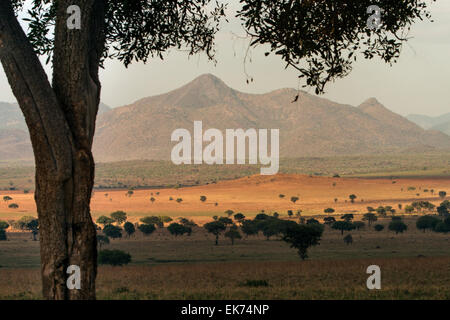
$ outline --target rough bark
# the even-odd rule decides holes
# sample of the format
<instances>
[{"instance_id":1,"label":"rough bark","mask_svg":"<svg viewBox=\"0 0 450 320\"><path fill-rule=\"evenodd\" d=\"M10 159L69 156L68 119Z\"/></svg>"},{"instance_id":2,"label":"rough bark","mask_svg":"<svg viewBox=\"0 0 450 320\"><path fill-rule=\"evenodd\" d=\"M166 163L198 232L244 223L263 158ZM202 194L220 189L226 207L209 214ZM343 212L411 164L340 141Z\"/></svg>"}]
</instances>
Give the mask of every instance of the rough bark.
<instances>
[{"instance_id":1,"label":"rough bark","mask_svg":"<svg viewBox=\"0 0 450 320\"><path fill-rule=\"evenodd\" d=\"M24 114L28 126L35 157L36 171L36 191L35 196L40 227L41 263L43 294L46 299L95 299L95 281L97 270L96 232L90 213L90 201L94 178L94 161L91 150L100 95L100 83L98 77L98 68L104 42L103 35L105 0L82 0L76 1L82 10L82 30L70 30L66 28L67 6L74 4L64 0L59 0L55 32L55 46L53 64L53 87L49 82L47 76L15 16L9 0L0 0L0 59L14 94ZM78 265L81 270L81 290L68 290L66 283L68 275L66 272L69 265Z\"/></svg>"}]
</instances>

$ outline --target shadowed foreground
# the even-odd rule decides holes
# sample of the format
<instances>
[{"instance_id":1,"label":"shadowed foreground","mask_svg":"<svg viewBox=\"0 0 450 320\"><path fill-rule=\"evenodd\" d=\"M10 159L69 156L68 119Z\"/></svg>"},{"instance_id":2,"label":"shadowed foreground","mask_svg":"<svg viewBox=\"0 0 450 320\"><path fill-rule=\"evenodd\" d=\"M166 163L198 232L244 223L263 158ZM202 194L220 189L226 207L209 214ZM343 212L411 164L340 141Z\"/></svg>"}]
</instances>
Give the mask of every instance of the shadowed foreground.
<instances>
[{"instance_id":1,"label":"shadowed foreground","mask_svg":"<svg viewBox=\"0 0 450 320\"><path fill-rule=\"evenodd\" d=\"M450 257L420 257L414 258L335 260L284 262L248 262L193 264L177 264L148 266L100 267L97 285L97 294L99 299L450 299ZM38 269L1 269L0 278L6 279L0 288L0 299L42 299L39 273ZM382 272L382 289L370 291L366 288L366 268L373 264L380 265Z\"/></svg>"}]
</instances>

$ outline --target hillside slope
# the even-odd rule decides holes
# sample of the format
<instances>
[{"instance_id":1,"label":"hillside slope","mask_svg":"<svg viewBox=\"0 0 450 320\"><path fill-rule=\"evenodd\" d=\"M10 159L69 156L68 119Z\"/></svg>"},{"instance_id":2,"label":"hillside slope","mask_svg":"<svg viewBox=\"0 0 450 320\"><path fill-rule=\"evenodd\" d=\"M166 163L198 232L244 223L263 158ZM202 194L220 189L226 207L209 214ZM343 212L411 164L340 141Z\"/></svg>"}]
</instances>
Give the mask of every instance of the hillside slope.
<instances>
[{"instance_id":1,"label":"hillside slope","mask_svg":"<svg viewBox=\"0 0 450 320\"><path fill-rule=\"evenodd\" d=\"M202 75L186 85L168 93L142 99L133 104L115 109L99 117L94 147L95 158L100 161L110 161L140 159L169 159L173 144L170 140L171 134L175 129L184 128L192 132L194 120L203 120L203 129L216 128L220 130L242 128L271 128L280 129L280 156L285 157L293 157L350 154L364 154L381 151L393 151L407 149L427 150L437 148L450 148L450 137L438 132L425 130L404 118L388 110L374 99L370 99L357 108L340 104L302 92L297 102L292 102L298 91L291 89L281 89L265 94L247 94L234 90L213 75Z\"/></svg>"}]
</instances>

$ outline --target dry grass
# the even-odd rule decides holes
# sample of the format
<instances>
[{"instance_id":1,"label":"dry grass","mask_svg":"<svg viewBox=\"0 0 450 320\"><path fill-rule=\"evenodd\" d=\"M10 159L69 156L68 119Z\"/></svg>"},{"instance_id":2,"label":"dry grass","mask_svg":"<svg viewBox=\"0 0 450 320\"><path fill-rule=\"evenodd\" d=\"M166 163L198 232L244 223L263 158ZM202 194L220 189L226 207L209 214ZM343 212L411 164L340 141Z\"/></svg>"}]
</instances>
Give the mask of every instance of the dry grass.
<instances>
[{"instance_id":1,"label":"dry grass","mask_svg":"<svg viewBox=\"0 0 450 320\"><path fill-rule=\"evenodd\" d=\"M332 261L328 260L297 262L245 262L148 266L100 267L97 285L98 299L450 299L450 257L436 257L431 258L363 259ZM2 270L0 274L3 279L0 289L0 299L40 299L39 271L35 269L16 270ZM369 291L366 287L366 268L373 264L380 265L382 272L382 290ZM265 280L269 286L253 287L244 285L247 280Z\"/></svg>"},{"instance_id":2,"label":"dry grass","mask_svg":"<svg viewBox=\"0 0 450 320\"><path fill-rule=\"evenodd\" d=\"M94 218L118 210L127 211L131 221L137 221L141 217L147 215L166 215L174 217L193 217L201 223L215 215L223 215L224 211L230 209L236 212L241 212L250 217L263 210L269 213L275 211L285 216L288 210L295 210L301 209L307 215L323 214L323 209L333 207L338 213L349 212L366 212L366 206L389 205L397 209L398 204L406 205L416 200L428 200L438 205L442 200L437 196L437 192L443 190L450 194L450 178L396 179L367 179L312 177L301 175L287 175L281 174L274 176L253 176L231 181L224 181L203 186L173 189L136 190L131 198L126 196L126 190L102 191L96 191L92 199L91 206ZM15 210L7 208L7 204L2 201L0 205L0 219L16 219L26 215L36 215L36 211L33 194L25 194L18 192L10 192L0 191L0 197L8 193L21 208ZM356 194L358 198L353 204L348 200L349 194ZM294 205L290 200L291 196L297 196L301 199ZM207 196L207 200L204 204L199 200L202 195ZM424 192L423 189L435 190L434 196L429 192ZM176 202L176 198L183 198L182 204ZM279 198L279 194L285 194L284 200ZM152 196L157 200L152 204L150 200ZM408 191L408 187L414 187L417 189ZM174 200L170 201L171 196Z\"/></svg>"}]
</instances>

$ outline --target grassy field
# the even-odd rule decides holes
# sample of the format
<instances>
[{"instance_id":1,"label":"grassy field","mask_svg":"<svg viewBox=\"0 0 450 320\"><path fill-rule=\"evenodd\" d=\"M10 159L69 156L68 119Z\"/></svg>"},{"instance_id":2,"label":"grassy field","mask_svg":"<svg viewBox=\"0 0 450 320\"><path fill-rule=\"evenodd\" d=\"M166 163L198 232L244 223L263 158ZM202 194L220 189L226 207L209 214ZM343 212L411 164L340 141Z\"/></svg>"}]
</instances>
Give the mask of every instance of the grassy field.
<instances>
[{"instance_id":1,"label":"grassy field","mask_svg":"<svg viewBox=\"0 0 450 320\"><path fill-rule=\"evenodd\" d=\"M312 248L309 261L300 261L296 251L283 242L275 239L268 241L261 237L253 237L237 241L233 247L229 241L221 238L218 246L214 246L213 238L202 229L195 230L192 236L173 237L163 228L148 237L138 234L129 239L114 240L103 248L124 250L132 255L132 263L124 267L100 267L97 287L99 299L450 299L450 256L449 235L418 231L414 226L416 217L404 218L409 227L406 233L397 235L388 231L375 232L370 228L351 232L355 242L351 245L345 244L340 233L327 227L320 245ZM39 256L39 245L26 233L10 234L10 241L0 243L0 279L7 279L0 288L0 299L40 299ZM368 291L365 284L368 276L364 270L371 264L380 265L382 272L382 291ZM252 286L252 281L261 281L263 286ZM387 219L378 222L388 224Z\"/></svg>"},{"instance_id":2,"label":"grassy field","mask_svg":"<svg viewBox=\"0 0 450 320\"><path fill-rule=\"evenodd\" d=\"M450 153L435 152L421 153L406 153L400 154L384 154L357 156L341 156L309 158L281 159L280 164L280 173L293 174L303 174L317 176L331 176L338 174L343 177L450 177ZM203 185L219 181L239 178L259 173L259 167L247 165L205 165L177 166L168 161L157 161L144 160L109 163L98 163L96 167L96 188L124 188L141 187L172 188L179 186ZM0 190L14 188L20 190L34 188L34 168L31 164L4 162L0 162Z\"/></svg>"},{"instance_id":3,"label":"grassy field","mask_svg":"<svg viewBox=\"0 0 450 320\"><path fill-rule=\"evenodd\" d=\"M425 200L437 205L444 200L437 195L440 190L450 195L450 154L404 155L291 159L282 161L281 174L274 176L259 176L257 168L249 166L174 166L167 162L139 161L97 165L96 189L91 202L93 218L119 210L126 211L130 222L137 222L142 216L163 215L191 218L201 225L216 215L222 216L229 209L252 217L263 210L269 214L277 212L286 220L288 210L301 210L303 217L323 218L325 208L335 208L337 219L344 213L354 213L359 221L367 207L392 206L408 225L408 232L398 235L386 230L377 233L371 228L351 232L354 243L346 246L340 233L327 227L319 245L309 249L309 261L300 261L296 251L275 238L268 241L262 236L239 240L233 245L221 236L219 247L214 245L213 237L202 228L195 229L192 236L173 237L164 228L147 237L138 232L130 238L115 240L103 248L124 250L132 255L132 264L122 267L100 266L97 285L98 298L103 299L450 299L450 235L418 231L415 226L417 214L404 215L404 207L414 201ZM30 233L8 232L8 241L0 241L0 299L40 299L39 254L39 241L32 241ZM0 220L15 220L26 215L36 216L33 189L34 168L28 166L0 163L0 200L7 194L14 199L9 202L0 201ZM382 272L382 290L370 291L366 289L366 268L373 264L380 265ZM349 194L358 195L354 204L349 201ZM388 226L389 217L376 222ZM9 203L18 203L19 209L8 208ZM295 204L289 199L297 195L299 199ZM127 196L127 190L134 188L132 196ZM205 202L199 201L202 194L208 198Z\"/></svg>"},{"instance_id":4,"label":"grassy field","mask_svg":"<svg viewBox=\"0 0 450 320\"><path fill-rule=\"evenodd\" d=\"M377 207L381 205L394 207L399 213L403 213L405 206L414 201L421 200L430 201L436 205L443 201L438 195L438 191L446 191L450 196L450 178L406 178L397 179L343 178L323 177L287 174L281 174L274 176L263 176L257 175L234 180L222 181L212 184L189 187L166 189L135 189L132 196L127 196L127 189L96 190L91 201L91 208L94 218L119 210L127 212L130 222L137 222L142 216L161 215L192 218L201 223L211 220L212 216L223 215L226 210L241 212L248 217L252 217L263 210L267 213L277 212L283 216L287 216L287 210L302 210L304 215L322 215L325 208L334 208L337 214L348 213L365 213L367 206ZM19 191L0 191L0 197L8 195L14 199L8 203L1 201L0 206L0 219L6 220L19 218L25 215L37 215L33 193L25 194ZM350 203L349 194L357 195L356 203ZM18 209L7 208L13 202L19 205ZM289 200L296 195L299 199L295 204ZM202 194L208 198L204 203L199 200ZM176 202L178 198L182 199L181 203ZM280 199L280 193L286 196ZM400 203L402 210L397 207ZM149 201L153 197L155 202Z\"/></svg>"}]
</instances>

